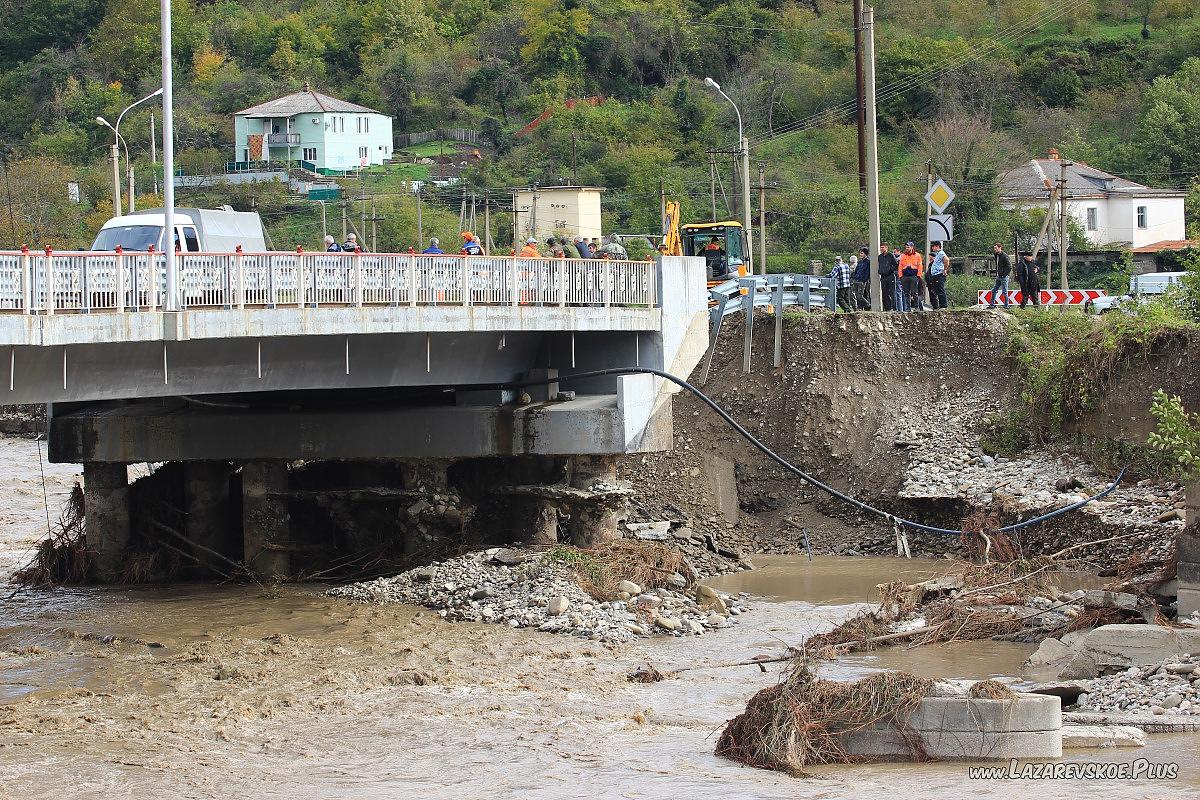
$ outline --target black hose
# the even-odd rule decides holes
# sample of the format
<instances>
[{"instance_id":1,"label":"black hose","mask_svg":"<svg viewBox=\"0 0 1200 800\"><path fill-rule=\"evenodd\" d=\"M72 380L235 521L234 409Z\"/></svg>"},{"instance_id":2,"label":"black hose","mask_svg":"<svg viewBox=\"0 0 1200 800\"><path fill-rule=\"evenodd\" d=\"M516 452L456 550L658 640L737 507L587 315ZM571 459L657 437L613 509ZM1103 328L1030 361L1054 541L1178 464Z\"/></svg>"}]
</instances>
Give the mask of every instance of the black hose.
<instances>
[{"instance_id":1,"label":"black hose","mask_svg":"<svg viewBox=\"0 0 1200 800\"><path fill-rule=\"evenodd\" d=\"M645 367L620 367L574 373L556 378L519 381L503 384L501 388L514 388L598 377L635 374L649 374L665 379L688 391L703 402L751 444L773 461L811 485L863 511L883 517L893 524L927 532L950 535L961 535L962 531L932 526L899 517L865 503L838 490L789 462L748 431L706 394L685 380L664 371ZM1118 488L1128 467L1123 467L1114 481L1098 494L1039 516L1003 527L998 531L1007 533L1037 524L1079 509L1106 496Z\"/></svg>"}]
</instances>

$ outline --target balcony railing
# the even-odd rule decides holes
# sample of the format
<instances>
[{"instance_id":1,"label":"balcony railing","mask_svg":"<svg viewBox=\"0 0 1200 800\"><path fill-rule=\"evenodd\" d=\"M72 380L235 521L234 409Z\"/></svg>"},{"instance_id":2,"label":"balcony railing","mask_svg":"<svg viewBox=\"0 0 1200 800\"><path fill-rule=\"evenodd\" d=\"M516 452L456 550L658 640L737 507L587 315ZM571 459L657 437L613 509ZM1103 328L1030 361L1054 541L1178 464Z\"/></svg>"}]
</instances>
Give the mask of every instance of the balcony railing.
<instances>
[{"instance_id":1,"label":"balcony railing","mask_svg":"<svg viewBox=\"0 0 1200 800\"><path fill-rule=\"evenodd\" d=\"M251 307L385 306L529 306L653 307L657 305L655 263L633 261L365 253L177 253L179 308L228 309ZM0 252L0 313L50 314L149 311L164 307L166 296L166 257L158 252L14 252Z\"/></svg>"},{"instance_id":2,"label":"balcony railing","mask_svg":"<svg viewBox=\"0 0 1200 800\"><path fill-rule=\"evenodd\" d=\"M300 144L300 134L296 133L272 133L267 135L267 142L268 146L283 145L296 145Z\"/></svg>"}]
</instances>

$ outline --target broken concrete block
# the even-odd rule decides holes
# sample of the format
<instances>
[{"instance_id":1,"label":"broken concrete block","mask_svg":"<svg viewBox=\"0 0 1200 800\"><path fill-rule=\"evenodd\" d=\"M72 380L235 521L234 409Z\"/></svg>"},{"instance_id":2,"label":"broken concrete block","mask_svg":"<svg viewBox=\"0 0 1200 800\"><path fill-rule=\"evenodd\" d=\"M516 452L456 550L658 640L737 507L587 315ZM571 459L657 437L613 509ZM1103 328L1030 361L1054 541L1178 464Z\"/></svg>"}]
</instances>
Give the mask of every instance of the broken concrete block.
<instances>
[{"instance_id":1,"label":"broken concrete block","mask_svg":"<svg viewBox=\"0 0 1200 800\"><path fill-rule=\"evenodd\" d=\"M1037 650L1029 656L1024 665L1026 668L1046 666L1055 662L1073 657L1074 651L1055 638L1049 638L1042 641Z\"/></svg>"},{"instance_id":2,"label":"broken concrete block","mask_svg":"<svg viewBox=\"0 0 1200 800\"><path fill-rule=\"evenodd\" d=\"M658 522L636 523L626 523L626 527L635 538L652 541L664 541L668 539L671 525L671 521L656 521Z\"/></svg>"},{"instance_id":3,"label":"broken concrete block","mask_svg":"<svg viewBox=\"0 0 1200 800\"><path fill-rule=\"evenodd\" d=\"M1099 667L1116 667L1143 666L1174 658L1182 654L1200 652L1200 629L1174 629L1154 625L1136 624L1112 624L1093 629L1082 642L1082 655L1088 656Z\"/></svg>"},{"instance_id":4,"label":"broken concrete block","mask_svg":"<svg viewBox=\"0 0 1200 800\"><path fill-rule=\"evenodd\" d=\"M1200 589L1182 587L1177 590L1177 608L1179 617L1185 617L1200 612Z\"/></svg>"},{"instance_id":5,"label":"broken concrete block","mask_svg":"<svg viewBox=\"0 0 1200 800\"><path fill-rule=\"evenodd\" d=\"M1123 610L1136 610L1138 603L1138 597L1134 594L1123 592L1116 592L1100 589L1089 589L1083 591L1077 602L1087 608L1113 608Z\"/></svg>"},{"instance_id":6,"label":"broken concrete block","mask_svg":"<svg viewBox=\"0 0 1200 800\"><path fill-rule=\"evenodd\" d=\"M1145 733L1137 727L1113 725L1065 725L1062 730L1062 745L1064 749L1079 748L1141 747L1145 745Z\"/></svg>"}]
</instances>

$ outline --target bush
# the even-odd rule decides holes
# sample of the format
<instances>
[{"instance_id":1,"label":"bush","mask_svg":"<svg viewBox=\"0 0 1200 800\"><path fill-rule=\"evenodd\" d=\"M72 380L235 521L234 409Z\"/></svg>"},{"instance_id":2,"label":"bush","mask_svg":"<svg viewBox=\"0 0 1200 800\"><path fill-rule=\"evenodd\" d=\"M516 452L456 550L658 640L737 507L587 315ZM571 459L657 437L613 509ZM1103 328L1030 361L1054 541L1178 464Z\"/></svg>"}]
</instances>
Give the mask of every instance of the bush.
<instances>
[{"instance_id":1,"label":"bush","mask_svg":"<svg viewBox=\"0 0 1200 800\"><path fill-rule=\"evenodd\" d=\"M961 274L950 274L946 280L946 289L949 308L964 308L978 305L978 291L989 291L994 286L994 279L988 276L981 276Z\"/></svg>"}]
</instances>

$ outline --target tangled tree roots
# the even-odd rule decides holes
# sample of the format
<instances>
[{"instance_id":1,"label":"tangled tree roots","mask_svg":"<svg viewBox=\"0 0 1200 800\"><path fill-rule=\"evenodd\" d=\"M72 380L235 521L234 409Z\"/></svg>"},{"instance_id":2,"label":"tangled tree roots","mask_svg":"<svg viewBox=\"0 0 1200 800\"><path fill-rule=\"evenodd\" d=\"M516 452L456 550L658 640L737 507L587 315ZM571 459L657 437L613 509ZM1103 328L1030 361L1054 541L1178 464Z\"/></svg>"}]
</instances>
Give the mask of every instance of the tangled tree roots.
<instances>
[{"instance_id":1,"label":"tangled tree roots","mask_svg":"<svg viewBox=\"0 0 1200 800\"><path fill-rule=\"evenodd\" d=\"M890 724L910 741L914 758L923 759L919 737L906 731L903 721L930 691L932 681L901 672L875 673L851 684L817 679L809 661L800 659L781 683L757 692L748 702L746 710L727 725L717 744L716 754L756 767L803 775L806 767L816 764L847 763L859 760L846 752L844 742L847 735L878 723Z\"/></svg>"},{"instance_id":2,"label":"tangled tree roots","mask_svg":"<svg viewBox=\"0 0 1200 800\"><path fill-rule=\"evenodd\" d=\"M14 573L13 582L19 585L38 586L47 586L84 583L96 553L87 547L85 536L84 495L81 486L77 483L73 488L57 522L51 529L48 538L40 543L32 560L24 567Z\"/></svg>"},{"instance_id":3,"label":"tangled tree roots","mask_svg":"<svg viewBox=\"0 0 1200 800\"><path fill-rule=\"evenodd\" d=\"M999 531L1000 524L997 516L978 509L962 520L962 532L960 540L963 550L971 560L984 564L994 561L1011 562L1021 558L1020 546L1006 534Z\"/></svg>"}]
</instances>

